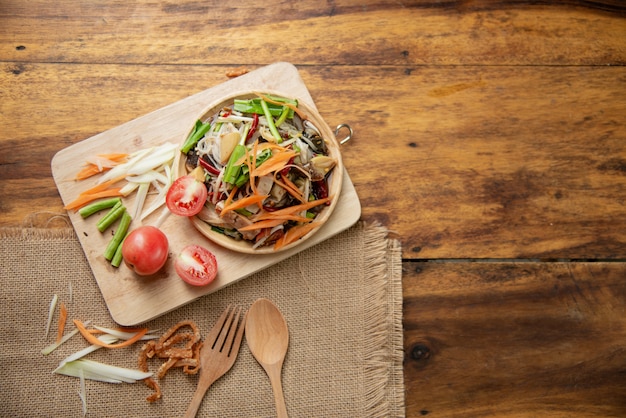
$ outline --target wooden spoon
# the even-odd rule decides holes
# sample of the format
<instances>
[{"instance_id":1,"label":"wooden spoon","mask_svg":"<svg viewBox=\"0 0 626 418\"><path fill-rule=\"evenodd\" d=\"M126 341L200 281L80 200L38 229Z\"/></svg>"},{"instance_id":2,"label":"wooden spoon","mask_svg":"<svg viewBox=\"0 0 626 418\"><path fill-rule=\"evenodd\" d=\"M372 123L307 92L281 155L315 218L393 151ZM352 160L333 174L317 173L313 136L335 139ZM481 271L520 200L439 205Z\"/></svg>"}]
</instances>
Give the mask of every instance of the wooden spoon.
<instances>
[{"instance_id":1,"label":"wooden spoon","mask_svg":"<svg viewBox=\"0 0 626 418\"><path fill-rule=\"evenodd\" d=\"M246 340L252 354L264 369L269 377L274 395L278 418L288 417L284 398L281 380L282 367L289 343L289 331L285 320L281 312L270 300L262 298L254 302L248 311L245 329Z\"/></svg>"}]
</instances>

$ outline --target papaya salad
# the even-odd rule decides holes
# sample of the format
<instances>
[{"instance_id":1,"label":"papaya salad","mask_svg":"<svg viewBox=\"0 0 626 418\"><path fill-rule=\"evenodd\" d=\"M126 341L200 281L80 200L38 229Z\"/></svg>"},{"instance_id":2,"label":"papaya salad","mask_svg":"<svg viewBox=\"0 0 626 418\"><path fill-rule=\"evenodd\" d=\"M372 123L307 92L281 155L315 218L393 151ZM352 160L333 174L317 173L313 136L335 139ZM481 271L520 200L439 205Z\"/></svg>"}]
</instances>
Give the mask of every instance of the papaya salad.
<instances>
[{"instance_id":1,"label":"papaya salad","mask_svg":"<svg viewBox=\"0 0 626 418\"><path fill-rule=\"evenodd\" d=\"M338 162L329 151L328 144L317 127L310 121L296 100L269 94L259 94L251 99L236 99L203 120L198 120L180 151L186 155L186 172L198 173L207 190L206 201L196 217L208 224L212 230L236 240L243 240L251 244L253 249L272 246L277 250L298 240L320 226L318 216L326 206L330 205L334 196L329 195L329 180Z\"/></svg>"}]
</instances>

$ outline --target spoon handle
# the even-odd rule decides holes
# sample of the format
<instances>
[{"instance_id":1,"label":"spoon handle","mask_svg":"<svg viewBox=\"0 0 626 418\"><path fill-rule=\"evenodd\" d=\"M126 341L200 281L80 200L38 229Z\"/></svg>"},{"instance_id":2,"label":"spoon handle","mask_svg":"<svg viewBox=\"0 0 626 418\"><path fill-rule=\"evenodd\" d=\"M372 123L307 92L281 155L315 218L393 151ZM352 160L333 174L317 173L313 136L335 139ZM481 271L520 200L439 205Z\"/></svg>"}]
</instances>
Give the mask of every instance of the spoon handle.
<instances>
[{"instance_id":1,"label":"spoon handle","mask_svg":"<svg viewBox=\"0 0 626 418\"><path fill-rule=\"evenodd\" d=\"M282 387L281 378L281 367L272 367L268 372L275 400L277 416L277 418L288 418L287 410Z\"/></svg>"}]
</instances>

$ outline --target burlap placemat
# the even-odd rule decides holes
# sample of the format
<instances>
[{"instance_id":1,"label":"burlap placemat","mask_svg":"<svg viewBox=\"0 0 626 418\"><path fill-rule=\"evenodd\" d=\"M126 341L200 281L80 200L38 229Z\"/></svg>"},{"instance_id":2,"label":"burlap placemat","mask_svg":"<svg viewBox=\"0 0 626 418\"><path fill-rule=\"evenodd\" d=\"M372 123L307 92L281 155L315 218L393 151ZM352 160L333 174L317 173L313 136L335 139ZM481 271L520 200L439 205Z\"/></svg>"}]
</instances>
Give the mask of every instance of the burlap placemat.
<instances>
[{"instance_id":1,"label":"burlap placemat","mask_svg":"<svg viewBox=\"0 0 626 418\"><path fill-rule=\"evenodd\" d=\"M180 320L193 319L205 335L227 304L238 303L247 308L260 296L274 301L286 317L290 332L290 346L283 370L283 384L288 411L291 417L404 417L404 390L402 368L402 305L400 245L389 238L384 227L359 223L347 231L272 267L150 322L146 326L164 331ZM89 345L77 336L46 357L39 351L55 339L58 316L57 309L48 337L45 332L50 301L55 294L68 307L70 319L90 320L101 326L114 326L73 229L0 229L1 299L4 312L0 321L1 348L0 387L1 410L4 416L78 417L83 415L79 392L79 379L53 374L60 361L68 355ZM152 392L143 384L111 384L87 381L87 417L180 417L186 409L197 383L197 376L187 376L176 368L161 381L163 399L151 405L144 399ZM199 411L199 416L234 417L275 417L275 409L269 380L244 343L234 367L210 388ZM122 349L103 349L90 354L88 358L123 367L136 367L139 345ZM154 362L150 366L154 371L160 363Z\"/></svg>"}]
</instances>

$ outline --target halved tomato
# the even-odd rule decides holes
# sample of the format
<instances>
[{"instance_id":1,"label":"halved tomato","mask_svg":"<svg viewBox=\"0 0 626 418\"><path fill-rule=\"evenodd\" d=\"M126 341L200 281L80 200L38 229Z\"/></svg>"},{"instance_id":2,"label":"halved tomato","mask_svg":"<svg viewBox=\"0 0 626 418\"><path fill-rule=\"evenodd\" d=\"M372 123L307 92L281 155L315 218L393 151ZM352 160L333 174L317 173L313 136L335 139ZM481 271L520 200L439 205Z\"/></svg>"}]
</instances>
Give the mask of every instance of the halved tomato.
<instances>
[{"instance_id":1,"label":"halved tomato","mask_svg":"<svg viewBox=\"0 0 626 418\"><path fill-rule=\"evenodd\" d=\"M192 175L188 175L177 178L169 189L166 196L166 204L170 211L176 215L189 217L198 214L202 209L207 199L208 192L204 183L198 180Z\"/></svg>"},{"instance_id":2,"label":"halved tomato","mask_svg":"<svg viewBox=\"0 0 626 418\"><path fill-rule=\"evenodd\" d=\"M175 269L180 278L189 284L196 286L203 286L212 282L217 277L217 261L213 253L201 246L193 244L184 248L175 260Z\"/></svg>"}]
</instances>

